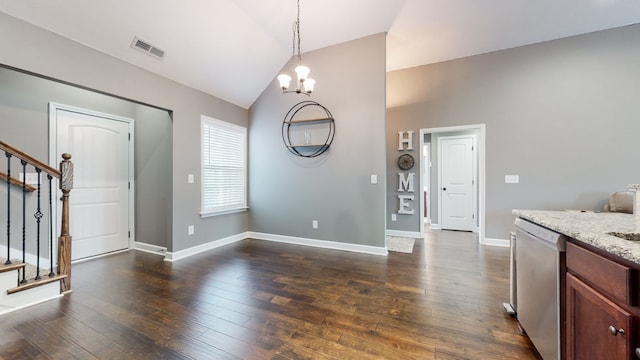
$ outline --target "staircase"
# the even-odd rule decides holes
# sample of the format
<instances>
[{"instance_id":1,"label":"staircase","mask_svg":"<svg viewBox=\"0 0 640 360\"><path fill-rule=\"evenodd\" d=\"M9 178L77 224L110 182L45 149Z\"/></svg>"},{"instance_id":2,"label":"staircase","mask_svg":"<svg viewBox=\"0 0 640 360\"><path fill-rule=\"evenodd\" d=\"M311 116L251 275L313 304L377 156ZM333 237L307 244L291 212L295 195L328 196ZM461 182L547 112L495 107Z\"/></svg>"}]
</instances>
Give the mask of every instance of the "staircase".
<instances>
[{"instance_id":1,"label":"staircase","mask_svg":"<svg viewBox=\"0 0 640 360\"><path fill-rule=\"evenodd\" d=\"M6 254L6 260L0 261L0 314L2 314L63 296L71 291L71 237L69 233L69 194L73 184L73 165L68 154L63 154L59 170L52 168L27 154L5 143L0 140L0 153L4 152L6 160L6 172L0 171L0 227L6 228L6 236L0 237L0 251ZM62 206L60 228L60 235L56 240L53 234L54 214L54 199L57 195L52 185L57 182L62 193ZM35 174L35 184L27 184L28 173ZM21 179L11 176L13 171L23 174ZM47 180L42 181L45 175Z\"/></svg>"},{"instance_id":2,"label":"staircase","mask_svg":"<svg viewBox=\"0 0 640 360\"><path fill-rule=\"evenodd\" d=\"M38 281L34 281L28 284L20 284L20 274L26 264L20 263L21 264L3 265L0 269L0 314L2 314L13 311L32 305L60 297L62 295L60 291L60 279L67 276L56 276L43 278Z\"/></svg>"}]
</instances>

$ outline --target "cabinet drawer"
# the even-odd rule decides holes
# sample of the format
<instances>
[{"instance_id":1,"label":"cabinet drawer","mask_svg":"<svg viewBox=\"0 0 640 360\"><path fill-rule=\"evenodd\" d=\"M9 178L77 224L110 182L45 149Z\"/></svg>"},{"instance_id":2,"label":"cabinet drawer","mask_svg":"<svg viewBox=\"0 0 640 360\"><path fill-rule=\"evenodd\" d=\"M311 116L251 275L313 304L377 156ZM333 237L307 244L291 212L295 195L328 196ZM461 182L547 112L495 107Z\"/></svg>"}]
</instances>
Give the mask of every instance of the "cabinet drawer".
<instances>
[{"instance_id":1,"label":"cabinet drawer","mask_svg":"<svg viewBox=\"0 0 640 360\"><path fill-rule=\"evenodd\" d=\"M615 262L572 243L568 242L566 248L566 265L569 271L598 288L613 299L621 301L626 304L633 306L636 301L635 291L632 281L633 269Z\"/></svg>"}]
</instances>

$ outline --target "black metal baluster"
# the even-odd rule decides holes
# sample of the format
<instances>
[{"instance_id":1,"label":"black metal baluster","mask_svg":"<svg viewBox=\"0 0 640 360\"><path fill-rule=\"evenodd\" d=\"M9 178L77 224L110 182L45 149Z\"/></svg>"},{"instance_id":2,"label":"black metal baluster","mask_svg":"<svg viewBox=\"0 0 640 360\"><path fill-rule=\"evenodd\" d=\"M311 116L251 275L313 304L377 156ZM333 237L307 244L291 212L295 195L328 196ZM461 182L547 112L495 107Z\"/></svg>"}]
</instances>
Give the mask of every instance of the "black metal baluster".
<instances>
[{"instance_id":1,"label":"black metal baluster","mask_svg":"<svg viewBox=\"0 0 640 360\"><path fill-rule=\"evenodd\" d=\"M49 241L50 247L49 251L50 271L48 275L50 277L56 276L53 270L53 258L54 260L53 253L53 222L52 199L53 195L52 190L52 181L53 177L49 174L47 174L49 185L49 228L50 226L49 233Z\"/></svg>"},{"instance_id":2,"label":"black metal baluster","mask_svg":"<svg viewBox=\"0 0 640 360\"><path fill-rule=\"evenodd\" d=\"M22 231L22 264L26 263L26 191L26 179L27 175L26 170L27 161L21 160L23 170L22 195L22 220L23 224ZM27 283L26 276L26 267L23 267L21 271L22 275L21 283Z\"/></svg>"},{"instance_id":3,"label":"black metal baluster","mask_svg":"<svg viewBox=\"0 0 640 360\"><path fill-rule=\"evenodd\" d=\"M43 213L41 211L41 179L40 175L42 170L36 167L36 172L38 177L37 184L37 210L34 216L37 220L36 239L36 276L33 280L38 280L41 278L40 275L40 228L41 218L43 217Z\"/></svg>"},{"instance_id":4,"label":"black metal baluster","mask_svg":"<svg viewBox=\"0 0 640 360\"><path fill-rule=\"evenodd\" d=\"M10 189L11 183L10 181L11 177L11 160L12 154L5 152L7 159L7 257L5 265L11 264L10 257L10 233L11 235L10 226L10 211L11 207L10 205L11 193Z\"/></svg>"}]
</instances>

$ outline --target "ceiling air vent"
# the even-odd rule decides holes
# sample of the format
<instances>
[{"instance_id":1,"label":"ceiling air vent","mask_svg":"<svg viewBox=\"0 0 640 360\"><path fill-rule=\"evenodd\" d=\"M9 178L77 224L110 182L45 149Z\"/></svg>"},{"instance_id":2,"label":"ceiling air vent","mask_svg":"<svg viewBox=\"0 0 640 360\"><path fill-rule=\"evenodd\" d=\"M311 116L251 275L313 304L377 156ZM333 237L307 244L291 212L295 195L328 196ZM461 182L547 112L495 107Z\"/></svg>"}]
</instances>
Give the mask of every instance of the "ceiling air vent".
<instances>
[{"instance_id":1,"label":"ceiling air vent","mask_svg":"<svg viewBox=\"0 0 640 360\"><path fill-rule=\"evenodd\" d=\"M148 54L158 59L162 59L165 55L165 51L153 45L146 41L141 39L136 36L133 40L131 47L138 50Z\"/></svg>"}]
</instances>

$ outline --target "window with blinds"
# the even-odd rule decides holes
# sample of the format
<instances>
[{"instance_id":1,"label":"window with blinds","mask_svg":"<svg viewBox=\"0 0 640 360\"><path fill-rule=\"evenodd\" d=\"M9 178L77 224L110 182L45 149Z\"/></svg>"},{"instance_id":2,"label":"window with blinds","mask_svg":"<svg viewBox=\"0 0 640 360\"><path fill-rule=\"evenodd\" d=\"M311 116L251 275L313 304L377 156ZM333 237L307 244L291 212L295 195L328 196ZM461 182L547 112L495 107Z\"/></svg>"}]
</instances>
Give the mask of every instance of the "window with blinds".
<instances>
[{"instance_id":1,"label":"window with blinds","mask_svg":"<svg viewBox=\"0 0 640 360\"><path fill-rule=\"evenodd\" d=\"M246 168L247 128L201 115L201 144L202 203L201 216L210 216L245 210L247 206L246 195Z\"/></svg>"}]
</instances>

